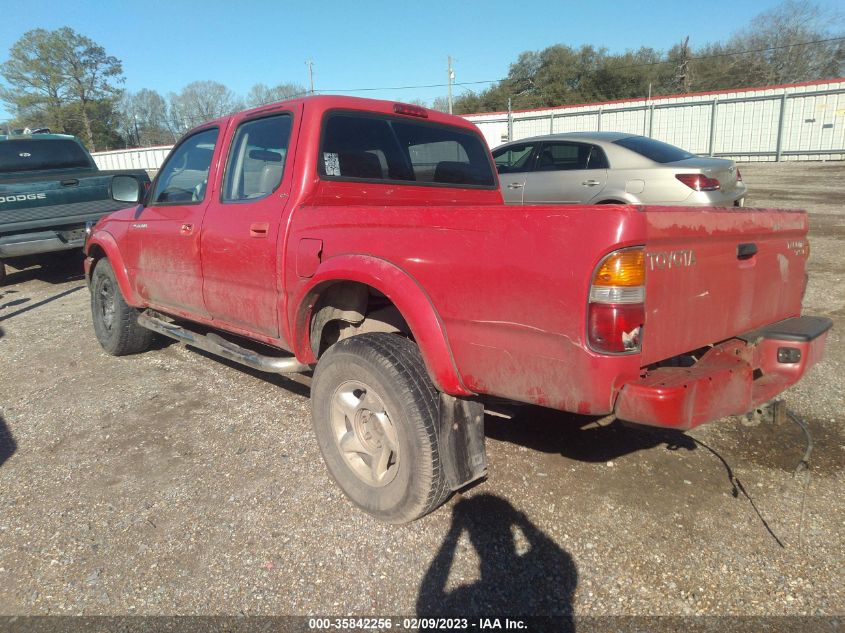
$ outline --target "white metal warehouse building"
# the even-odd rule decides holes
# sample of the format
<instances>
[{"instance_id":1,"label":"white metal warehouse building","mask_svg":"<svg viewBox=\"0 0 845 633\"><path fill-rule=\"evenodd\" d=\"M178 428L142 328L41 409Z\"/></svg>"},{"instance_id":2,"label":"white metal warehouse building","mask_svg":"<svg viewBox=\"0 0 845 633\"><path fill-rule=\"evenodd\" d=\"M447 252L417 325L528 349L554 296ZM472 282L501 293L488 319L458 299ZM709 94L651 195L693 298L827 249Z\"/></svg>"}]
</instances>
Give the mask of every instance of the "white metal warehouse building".
<instances>
[{"instance_id":1,"label":"white metal warehouse building","mask_svg":"<svg viewBox=\"0 0 845 633\"><path fill-rule=\"evenodd\" d=\"M553 108L465 115L480 128L491 148L508 141L553 133L606 130L645 135L680 147L697 154L727 157L740 161L803 160L845 160L845 78L806 83L597 103L570 105Z\"/></svg>"}]
</instances>

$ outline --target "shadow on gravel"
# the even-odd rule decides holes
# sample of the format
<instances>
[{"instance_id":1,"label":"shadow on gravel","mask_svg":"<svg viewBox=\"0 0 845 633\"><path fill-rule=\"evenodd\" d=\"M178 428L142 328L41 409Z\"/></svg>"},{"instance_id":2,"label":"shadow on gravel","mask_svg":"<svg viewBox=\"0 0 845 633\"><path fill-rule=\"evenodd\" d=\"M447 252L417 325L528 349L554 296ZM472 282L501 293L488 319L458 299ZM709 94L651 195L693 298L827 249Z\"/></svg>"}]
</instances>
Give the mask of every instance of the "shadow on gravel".
<instances>
[{"instance_id":1,"label":"shadow on gravel","mask_svg":"<svg viewBox=\"0 0 845 633\"><path fill-rule=\"evenodd\" d=\"M7 264L7 272L6 285L9 286L34 279L38 279L53 284L59 284L84 279L83 255L81 250L58 254L52 257L45 258L40 265L34 264L32 266L19 269L15 272L11 272L12 266Z\"/></svg>"},{"instance_id":2,"label":"shadow on gravel","mask_svg":"<svg viewBox=\"0 0 845 633\"><path fill-rule=\"evenodd\" d=\"M421 583L416 606L417 615L421 617L489 617L493 614L571 616L573 595L577 584L577 569L572 557L532 523L524 513L518 511L506 500L489 493L460 500L453 508L451 527ZM465 531L480 560L480 580L448 590L446 586L454 559L459 553L458 541ZM574 631L573 621L564 619L560 624L560 631Z\"/></svg>"},{"instance_id":3,"label":"shadow on gravel","mask_svg":"<svg viewBox=\"0 0 845 633\"><path fill-rule=\"evenodd\" d=\"M567 458L587 462L605 462L638 451L665 445L668 450L696 450L696 444L689 436L677 431L627 425L616 421L606 425L597 425L598 417L569 414L539 407L525 406L517 408L512 418L508 419L490 415L485 415L485 435L490 438L519 445L542 452L558 453Z\"/></svg>"},{"instance_id":4,"label":"shadow on gravel","mask_svg":"<svg viewBox=\"0 0 845 633\"><path fill-rule=\"evenodd\" d=\"M197 354L206 358L213 362L221 364L291 392L305 398L310 398L310 388L282 374L274 374L263 372L241 364L194 347L187 346L191 352ZM174 341L165 337L157 337L165 340L161 347L166 347L172 344L179 344ZM304 372L300 375L311 376L311 372Z\"/></svg>"},{"instance_id":5,"label":"shadow on gravel","mask_svg":"<svg viewBox=\"0 0 845 633\"><path fill-rule=\"evenodd\" d=\"M760 522L772 538L781 548L785 547L783 542L773 530L748 491L736 475L728 460L713 447L678 431L627 424L616 421L606 425L595 424L600 418L570 414L531 406L519 407L511 420L489 415L485 416L485 435L491 438L524 446L533 450L551 453L558 453L567 458L585 462L606 462L637 451L650 449L662 445L671 451L682 449L690 451L699 449L703 457L711 456L716 459L725 472L732 497L745 499ZM769 453L778 453L777 448L770 449ZM772 431L762 431L770 435Z\"/></svg>"},{"instance_id":6,"label":"shadow on gravel","mask_svg":"<svg viewBox=\"0 0 845 633\"><path fill-rule=\"evenodd\" d=\"M85 288L85 286L77 286L56 294L41 301L27 305L27 306L11 313L0 315L0 321L4 321L42 306L46 304L71 294Z\"/></svg>"},{"instance_id":7,"label":"shadow on gravel","mask_svg":"<svg viewBox=\"0 0 845 633\"><path fill-rule=\"evenodd\" d=\"M14 454L17 448L16 443L3 418L0 414L0 467L4 464L6 460Z\"/></svg>"},{"instance_id":8,"label":"shadow on gravel","mask_svg":"<svg viewBox=\"0 0 845 633\"><path fill-rule=\"evenodd\" d=\"M9 308L29 302L31 298L18 298L20 299L15 299L7 302L1 305L0 306L0 310L4 310Z\"/></svg>"}]
</instances>

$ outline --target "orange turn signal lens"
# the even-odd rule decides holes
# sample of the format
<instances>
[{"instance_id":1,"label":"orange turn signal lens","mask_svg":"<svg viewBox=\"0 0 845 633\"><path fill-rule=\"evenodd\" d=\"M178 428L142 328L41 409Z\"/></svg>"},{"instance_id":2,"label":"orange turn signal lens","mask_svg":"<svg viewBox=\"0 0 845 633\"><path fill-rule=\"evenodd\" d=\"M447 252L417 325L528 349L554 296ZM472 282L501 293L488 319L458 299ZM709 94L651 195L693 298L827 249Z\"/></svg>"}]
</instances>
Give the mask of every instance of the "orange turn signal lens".
<instances>
[{"instance_id":1,"label":"orange turn signal lens","mask_svg":"<svg viewBox=\"0 0 845 633\"><path fill-rule=\"evenodd\" d=\"M619 286L628 287L645 285L645 266L644 249L639 247L617 251L607 256L600 265L593 279L593 286Z\"/></svg>"}]
</instances>

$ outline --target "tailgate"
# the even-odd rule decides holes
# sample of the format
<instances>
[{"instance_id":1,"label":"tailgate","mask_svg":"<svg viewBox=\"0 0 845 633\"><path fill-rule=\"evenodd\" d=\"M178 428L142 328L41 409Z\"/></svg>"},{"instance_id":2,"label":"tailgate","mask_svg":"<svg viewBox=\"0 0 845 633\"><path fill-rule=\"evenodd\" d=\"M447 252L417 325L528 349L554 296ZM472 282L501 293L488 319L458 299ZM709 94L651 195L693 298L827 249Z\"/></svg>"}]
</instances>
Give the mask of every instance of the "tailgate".
<instances>
[{"instance_id":1,"label":"tailgate","mask_svg":"<svg viewBox=\"0 0 845 633\"><path fill-rule=\"evenodd\" d=\"M800 314L805 282L805 264L809 251L806 237L808 226L806 213L799 211L740 209L689 209L647 207L644 211L647 217L645 322L642 346L642 364L646 365L733 337L770 323Z\"/></svg>"},{"instance_id":2,"label":"tailgate","mask_svg":"<svg viewBox=\"0 0 845 633\"><path fill-rule=\"evenodd\" d=\"M0 181L0 232L56 226L66 223L80 221L80 216L95 213L106 213L127 206L111 199L109 188L112 175L105 174L87 175L70 173L60 176L51 175L42 179L29 178L8 182Z\"/></svg>"}]
</instances>

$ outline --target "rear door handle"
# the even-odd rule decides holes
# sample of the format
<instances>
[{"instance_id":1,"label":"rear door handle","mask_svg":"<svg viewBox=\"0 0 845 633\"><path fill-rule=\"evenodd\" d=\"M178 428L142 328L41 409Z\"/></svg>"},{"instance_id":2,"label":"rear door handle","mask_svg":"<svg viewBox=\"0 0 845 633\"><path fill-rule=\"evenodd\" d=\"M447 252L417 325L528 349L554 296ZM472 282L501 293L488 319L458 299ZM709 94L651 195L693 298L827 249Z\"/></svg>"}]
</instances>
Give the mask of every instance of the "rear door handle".
<instances>
[{"instance_id":1,"label":"rear door handle","mask_svg":"<svg viewBox=\"0 0 845 633\"><path fill-rule=\"evenodd\" d=\"M255 222L250 225L250 237L266 238L268 234L269 230L269 223L265 222Z\"/></svg>"},{"instance_id":2,"label":"rear door handle","mask_svg":"<svg viewBox=\"0 0 845 633\"><path fill-rule=\"evenodd\" d=\"M193 225L189 223L186 223L181 225L180 229L180 233L184 235L188 235L192 233L193 229Z\"/></svg>"},{"instance_id":3,"label":"rear door handle","mask_svg":"<svg viewBox=\"0 0 845 633\"><path fill-rule=\"evenodd\" d=\"M582 185L589 186L595 186L600 184L600 181L590 179L582 182Z\"/></svg>"},{"instance_id":4,"label":"rear door handle","mask_svg":"<svg viewBox=\"0 0 845 633\"><path fill-rule=\"evenodd\" d=\"M511 183L506 186L510 189L517 189L525 187L524 183Z\"/></svg>"}]
</instances>

